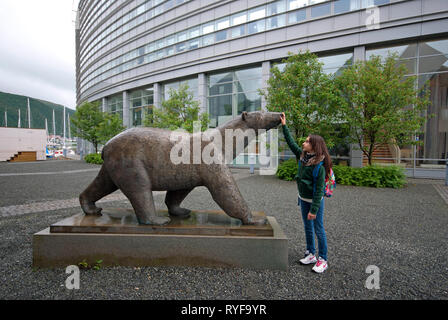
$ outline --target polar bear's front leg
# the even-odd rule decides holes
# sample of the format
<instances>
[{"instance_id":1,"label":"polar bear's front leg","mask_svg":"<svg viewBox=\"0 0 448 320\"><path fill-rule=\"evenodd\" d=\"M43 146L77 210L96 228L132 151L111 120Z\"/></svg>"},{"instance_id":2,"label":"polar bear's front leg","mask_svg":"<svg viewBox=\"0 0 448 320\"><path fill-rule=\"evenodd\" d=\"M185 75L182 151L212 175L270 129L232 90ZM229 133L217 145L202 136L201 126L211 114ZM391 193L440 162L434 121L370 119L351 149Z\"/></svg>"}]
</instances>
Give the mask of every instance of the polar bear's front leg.
<instances>
[{"instance_id":1,"label":"polar bear's front leg","mask_svg":"<svg viewBox=\"0 0 448 320\"><path fill-rule=\"evenodd\" d=\"M267 220L266 218L253 217L246 202L242 196L238 187L230 171L227 167L222 166L219 170L210 171L209 173L214 175L214 177L210 177L206 182L206 186L210 192L215 202L224 210L227 215L241 220L244 225L261 225L266 224Z\"/></svg>"}]
</instances>

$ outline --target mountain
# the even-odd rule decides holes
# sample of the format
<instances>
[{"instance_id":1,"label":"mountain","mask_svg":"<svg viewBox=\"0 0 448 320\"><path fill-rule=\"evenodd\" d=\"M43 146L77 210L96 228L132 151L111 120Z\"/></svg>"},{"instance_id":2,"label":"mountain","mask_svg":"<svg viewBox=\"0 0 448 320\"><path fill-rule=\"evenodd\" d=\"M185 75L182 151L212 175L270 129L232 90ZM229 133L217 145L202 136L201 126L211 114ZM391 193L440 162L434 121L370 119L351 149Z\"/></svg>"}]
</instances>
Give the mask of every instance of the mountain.
<instances>
[{"instance_id":1,"label":"mountain","mask_svg":"<svg viewBox=\"0 0 448 320\"><path fill-rule=\"evenodd\" d=\"M29 97L31 114L31 128L38 129L45 129L45 120L47 118L49 135L53 135L53 109L55 114L55 121L56 135L63 136L63 111L64 107L61 105ZM27 103L27 97L25 96L1 92L0 93L0 126L5 127L5 111L7 111L7 127L18 127L18 111L20 108L21 128L28 128ZM66 108L66 134L68 137L68 116L72 117L74 110Z\"/></svg>"}]
</instances>

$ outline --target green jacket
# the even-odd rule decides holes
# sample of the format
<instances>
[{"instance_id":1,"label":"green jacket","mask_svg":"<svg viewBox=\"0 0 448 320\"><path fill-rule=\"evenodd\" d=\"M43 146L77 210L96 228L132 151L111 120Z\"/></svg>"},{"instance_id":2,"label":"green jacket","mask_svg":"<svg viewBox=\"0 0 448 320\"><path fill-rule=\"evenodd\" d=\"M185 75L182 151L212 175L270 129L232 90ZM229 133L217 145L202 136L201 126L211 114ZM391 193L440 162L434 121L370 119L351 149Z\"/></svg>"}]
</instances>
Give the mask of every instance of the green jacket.
<instances>
[{"instance_id":1,"label":"green jacket","mask_svg":"<svg viewBox=\"0 0 448 320\"><path fill-rule=\"evenodd\" d=\"M325 177L325 167L322 165L319 170L316 182L316 191L313 195L313 171L316 165L323 161L324 157L323 155L320 159L316 159L315 157L311 158L305 166L303 163L298 166L298 170L295 179L297 182L298 191L301 198L312 199L312 203L310 211L313 214L317 214L322 199L324 195ZM283 124L283 133L287 143L292 152L296 155L297 158L301 158L302 150L297 144L292 137L287 126Z\"/></svg>"}]
</instances>

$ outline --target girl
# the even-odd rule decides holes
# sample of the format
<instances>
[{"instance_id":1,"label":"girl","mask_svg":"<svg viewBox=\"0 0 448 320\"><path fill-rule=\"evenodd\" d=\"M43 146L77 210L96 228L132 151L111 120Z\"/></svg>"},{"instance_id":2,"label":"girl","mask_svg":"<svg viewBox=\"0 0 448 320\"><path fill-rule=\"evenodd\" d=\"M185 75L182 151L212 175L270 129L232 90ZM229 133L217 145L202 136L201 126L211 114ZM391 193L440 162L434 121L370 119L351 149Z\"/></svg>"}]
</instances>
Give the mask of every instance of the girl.
<instances>
[{"instance_id":1,"label":"girl","mask_svg":"<svg viewBox=\"0 0 448 320\"><path fill-rule=\"evenodd\" d=\"M313 270L318 273L322 273L328 268L327 257L327 245L326 236L323 224L325 178L330 175L330 171L332 164L324 139L318 135L310 135L300 148L293 139L286 124L285 114L283 112L280 118L284 135L287 143L291 150L300 160L297 174L294 178L297 180L298 192L298 203L301 207L302 214L305 230L307 248L304 258L299 261L304 265L315 263ZM315 253L314 233L318 240L319 258L317 259ZM319 169L316 181L313 175L313 169L321 162L323 162Z\"/></svg>"}]
</instances>

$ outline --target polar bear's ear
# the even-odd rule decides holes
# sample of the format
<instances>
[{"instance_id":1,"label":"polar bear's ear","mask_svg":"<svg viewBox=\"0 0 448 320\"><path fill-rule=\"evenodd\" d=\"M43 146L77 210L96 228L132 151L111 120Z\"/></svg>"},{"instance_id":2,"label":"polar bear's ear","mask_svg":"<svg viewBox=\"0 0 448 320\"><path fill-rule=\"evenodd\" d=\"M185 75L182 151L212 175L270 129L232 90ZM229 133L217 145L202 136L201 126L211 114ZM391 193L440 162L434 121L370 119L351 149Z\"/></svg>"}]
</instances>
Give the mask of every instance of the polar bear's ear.
<instances>
[{"instance_id":1,"label":"polar bear's ear","mask_svg":"<svg viewBox=\"0 0 448 320\"><path fill-rule=\"evenodd\" d=\"M243 121L245 121L247 117L247 112L245 111L242 112L242 117Z\"/></svg>"}]
</instances>

